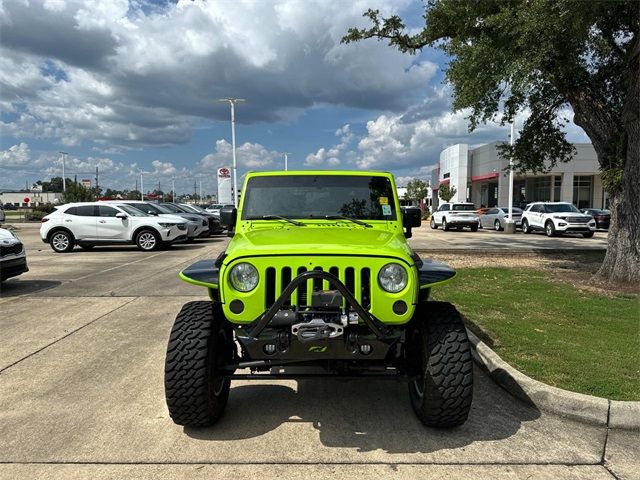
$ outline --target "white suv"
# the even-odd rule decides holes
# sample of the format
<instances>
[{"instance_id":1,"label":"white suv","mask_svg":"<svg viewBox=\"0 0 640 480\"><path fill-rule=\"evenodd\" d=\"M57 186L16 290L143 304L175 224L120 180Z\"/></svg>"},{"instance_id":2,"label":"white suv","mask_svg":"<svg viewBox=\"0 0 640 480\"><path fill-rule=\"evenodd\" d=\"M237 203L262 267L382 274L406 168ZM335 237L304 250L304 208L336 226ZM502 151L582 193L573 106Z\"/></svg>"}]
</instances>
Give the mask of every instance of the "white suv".
<instances>
[{"instance_id":1,"label":"white suv","mask_svg":"<svg viewBox=\"0 0 640 480\"><path fill-rule=\"evenodd\" d=\"M523 212L521 223L523 233L527 234L535 230L543 231L550 237L564 233L581 233L586 238L593 237L596 227L596 223L593 216L581 213L575 206L570 203L562 202L535 202L528 205Z\"/></svg>"},{"instance_id":2,"label":"white suv","mask_svg":"<svg viewBox=\"0 0 640 480\"><path fill-rule=\"evenodd\" d=\"M54 251L59 253L71 251L76 244L85 249L89 249L96 245L135 244L142 251L152 251L162 246L187 239L187 224L178 217L174 219L152 216L127 205L110 205L100 202L83 202L81 203L72 203L57 207L55 211L43 218L40 233L43 242L49 243Z\"/></svg>"},{"instance_id":3,"label":"white suv","mask_svg":"<svg viewBox=\"0 0 640 480\"><path fill-rule=\"evenodd\" d=\"M12 232L6 229L0 228L0 282L4 282L6 279L17 276L28 271L26 254L24 246L18 237Z\"/></svg>"},{"instance_id":4,"label":"white suv","mask_svg":"<svg viewBox=\"0 0 640 480\"><path fill-rule=\"evenodd\" d=\"M432 215L430 225L432 229L437 229L439 225L446 231L452 228L456 228L461 231L463 227L468 227L474 232L478 230L479 220L474 203L443 203Z\"/></svg>"}]
</instances>

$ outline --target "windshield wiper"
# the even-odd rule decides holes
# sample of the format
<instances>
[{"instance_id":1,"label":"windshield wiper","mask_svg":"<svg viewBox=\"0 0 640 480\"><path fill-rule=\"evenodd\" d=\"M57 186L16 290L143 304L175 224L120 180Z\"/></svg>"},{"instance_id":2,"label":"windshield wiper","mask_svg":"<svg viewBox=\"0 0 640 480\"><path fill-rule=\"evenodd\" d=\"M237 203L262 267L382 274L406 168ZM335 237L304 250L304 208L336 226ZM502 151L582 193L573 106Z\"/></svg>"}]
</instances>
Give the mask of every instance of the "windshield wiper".
<instances>
[{"instance_id":1,"label":"windshield wiper","mask_svg":"<svg viewBox=\"0 0 640 480\"><path fill-rule=\"evenodd\" d=\"M276 215L263 215L261 218L264 220L272 220L277 219L286 221L294 225L299 226L304 226L304 223L282 216Z\"/></svg>"},{"instance_id":2,"label":"windshield wiper","mask_svg":"<svg viewBox=\"0 0 640 480\"><path fill-rule=\"evenodd\" d=\"M339 219L348 220L354 223L365 226L365 227L370 228L373 226L369 224L360 220L351 217L340 215L327 215L326 214L325 219L329 220L334 219Z\"/></svg>"}]
</instances>

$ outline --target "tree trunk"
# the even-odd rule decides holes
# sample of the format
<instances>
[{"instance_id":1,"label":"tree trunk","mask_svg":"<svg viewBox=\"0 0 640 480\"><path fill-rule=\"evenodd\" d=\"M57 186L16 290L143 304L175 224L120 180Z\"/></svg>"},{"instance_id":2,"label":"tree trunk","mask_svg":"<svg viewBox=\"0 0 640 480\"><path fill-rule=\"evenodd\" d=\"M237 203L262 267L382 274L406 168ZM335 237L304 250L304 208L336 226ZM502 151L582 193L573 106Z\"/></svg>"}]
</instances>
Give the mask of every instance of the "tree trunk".
<instances>
[{"instance_id":1,"label":"tree trunk","mask_svg":"<svg viewBox=\"0 0 640 480\"><path fill-rule=\"evenodd\" d=\"M636 290L640 289L640 77L640 41L636 40L635 45L630 56L628 75L628 92L626 96L622 118L627 140L625 161L622 178L621 188L610 196L611 222L608 239L608 249L603 263L597 274L596 278L607 283L631 287Z\"/></svg>"}]
</instances>

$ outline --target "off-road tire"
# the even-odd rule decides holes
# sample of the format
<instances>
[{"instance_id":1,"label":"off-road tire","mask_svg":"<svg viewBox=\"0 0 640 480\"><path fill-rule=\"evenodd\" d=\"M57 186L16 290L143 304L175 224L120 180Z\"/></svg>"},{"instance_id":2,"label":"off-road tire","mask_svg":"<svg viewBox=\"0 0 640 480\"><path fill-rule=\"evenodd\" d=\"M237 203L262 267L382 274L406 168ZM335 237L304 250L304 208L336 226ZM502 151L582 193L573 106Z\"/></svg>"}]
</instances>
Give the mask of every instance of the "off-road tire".
<instances>
[{"instance_id":1,"label":"off-road tire","mask_svg":"<svg viewBox=\"0 0 640 480\"><path fill-rule=\"evenodd\" d=\"M525 234L529 234L531 231L527 220L525 218L523 221L522 219L521 228L523 233Z\"/></svg>"},{"instance_id":2,"label":"off-road tire","mask_svg":"<svg viewBox=\"0 0 640 480\"><path fill-rule=\"evenodd\" d=\"M585 238L592 238L594 236L594 232L590 231L590 232L583 233L582 236Z\"/></svg>"},{"instance_id":3,"label":"off-road tire","mask_svg":"<svg viewBox=\"0 0 640 480\"><path fill-rule=\"evenodd\" d=\"M430 223L430 228L435 230L436 228L437 230L438 226L435 221L433 217L432 216Z\"/></svg>"},{"instance_id":4,"label":"off-road tire","mask_svg":"<svg viewBox=\"0 0 640 480\"><path fill-rule=\"evenodd\" d=\"M161 240L159 235L155 231L148 229L144 229L139 231L136 235L135 240L136 245L140 250L150 252L158 249L161 244ZM153 243L147 242L150 234L154 239Z\"/></svg>"},{"instance_id":5,"label":"off-road tire","mask_svg":"<svg viewBox=\"0 0 640 480\"><path fill-rule=\"evenodd\" d=\"M552 221L548 220L545 225L545 233L547 237L552 237L556 236L556 230L554 225Z\"/></svg>"},{"instance_id":6,"label":"off-road tire","mask_svg":"<svg viewBox=\"0 0 640 480\"><path fill-rule=\"evenodd\" d=\"M423 302L418 308L411 322L407 348L407 362L417 375L416 379L409 382L409 393L413 408L422 423L430 427L449 428L463 424L467 419L471 408L473 393L473 364L469 342L461 316L453 305L445 302Z\"/></svg>"},{"instance_id":7,"label":"off-road tire","mask_svg":"<svg viewBox=\"0 0 640 480\"><path fill-rule=\"evenodd\" d=\"M67 231L63 230L57 230L50 235L49 240L50 245L54 252L59 253L67 253L72 251L75 245L75 240L72 234Z\"/></svg>"},{"instance_id":8,"label":"off-road tire","mask_svg":"<svg viewBox=\"0 0 640 480\"><path fill-rule=\"evenodd\" d=\"M229 396L230 382L218 368L222 365L230 363L235 357L235 350L231 329L219 310L214 316L214 303L207 301L194 301L184 305L177 316L169 338L165 367L165 396L170 415L175 424L194 427L204 427L214 424L223 414Z\"/></svg>"}]
</instances>

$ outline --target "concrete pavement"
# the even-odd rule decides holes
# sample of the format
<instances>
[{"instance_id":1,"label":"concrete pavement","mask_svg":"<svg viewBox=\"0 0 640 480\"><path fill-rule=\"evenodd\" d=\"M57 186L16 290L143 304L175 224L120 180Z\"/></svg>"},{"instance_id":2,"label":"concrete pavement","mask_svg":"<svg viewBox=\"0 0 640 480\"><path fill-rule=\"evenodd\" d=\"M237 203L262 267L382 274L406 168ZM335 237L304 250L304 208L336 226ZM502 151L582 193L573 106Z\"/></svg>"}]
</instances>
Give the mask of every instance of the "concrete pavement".
<instances>
[{"instance_id":1,"label":"concrete pavement","mask_svg":"<svg viewBox=\"0 0 640 480\"><path fill-rule=\"evenodd\" d=\"M177 270L201 258L213 258L225 245L225 236L148 255L131 248L102 248L58 256L38 239L36 229L26 228L19 232L28 248L30 272L3 285L0 302L0 478L193 478L196 474L214 478L308 478L312 476L343 478L554 478L565 479L599 478L640 478L637 432L609 431L539 411L515 399L495 385L482 371L476 370L475 396L470 419L463 427L448 431L424 428L412 413L405 384L391 382L319 380L233 383L227 413L216 427L197 430L175 426L168 417L163 393L163 364L167 338L175 315L186 301L206 298L204 290L179 281Z\"/></svg>"}]
</instances>

